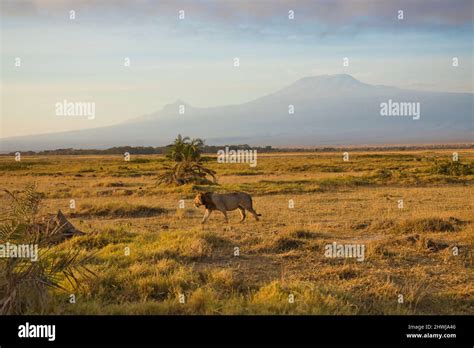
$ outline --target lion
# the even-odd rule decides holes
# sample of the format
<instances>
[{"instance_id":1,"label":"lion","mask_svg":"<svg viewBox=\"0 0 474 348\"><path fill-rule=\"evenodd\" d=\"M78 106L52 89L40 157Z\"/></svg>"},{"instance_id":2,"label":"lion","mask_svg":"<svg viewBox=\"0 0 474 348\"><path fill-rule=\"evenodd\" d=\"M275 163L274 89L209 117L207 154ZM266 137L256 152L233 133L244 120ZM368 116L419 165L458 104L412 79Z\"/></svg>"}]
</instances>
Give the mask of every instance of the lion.
<instances>
[{"instance_id":1,"label":"lion","mask_svg":"<svg viewBox=\"0 0 474 348\"><path fill-rule=\"evenodd\" d=\"M194 202L195 207L205 206L206 210L201 223L204 224L207 220L212 212L212 211L216 210L220 211L224 215L226 224L229 222L227 212L232 210L239 209L241 216L241 220L238 222L243 222L246 217L246 210L250 212L258 222L260 214L258 214L253 208L252 199L249 194L242 192L220 194L209 192L204 193L200 193L195 197Z\"/></svg>"}]
</instances>

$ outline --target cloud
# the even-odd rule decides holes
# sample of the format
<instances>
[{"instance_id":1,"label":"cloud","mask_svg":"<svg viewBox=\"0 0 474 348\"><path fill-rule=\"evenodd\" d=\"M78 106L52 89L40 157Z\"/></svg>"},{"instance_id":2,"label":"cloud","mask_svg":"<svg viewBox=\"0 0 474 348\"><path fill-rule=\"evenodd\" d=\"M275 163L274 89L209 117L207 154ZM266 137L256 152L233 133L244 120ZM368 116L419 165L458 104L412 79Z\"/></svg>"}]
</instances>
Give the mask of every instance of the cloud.
<instances>
[{"instance_id":1,"label":"cloud","mask_svg":"<svg viewBox=\"0 0 474 348\"><path fill-rule=\"evenodd\" d=\"M171 0L158 2L150 0L112 0L108 1L92 0L21 0L2 0L1 4L4 17L30 17L46 15L61 15L72 9L101 17L105 19L113 17L129 20L136 20L153 18L160 19L176 19L180 9L186 10L186 17L214 24L227 25L250 22L255 25L265 26L272 23L288 23L288 10L295 10L295 23L302 22L306 24L317 23L325 25L329 28L344 25L355 25L382 28L394 25L398 10L403 10L406 22L415 27L434 26L459 26L470 25L472 21L473 0L397 0L293 0L234 0L230 1L208 0L201 1L191 0Z\"/></svg>"}]
</instances>

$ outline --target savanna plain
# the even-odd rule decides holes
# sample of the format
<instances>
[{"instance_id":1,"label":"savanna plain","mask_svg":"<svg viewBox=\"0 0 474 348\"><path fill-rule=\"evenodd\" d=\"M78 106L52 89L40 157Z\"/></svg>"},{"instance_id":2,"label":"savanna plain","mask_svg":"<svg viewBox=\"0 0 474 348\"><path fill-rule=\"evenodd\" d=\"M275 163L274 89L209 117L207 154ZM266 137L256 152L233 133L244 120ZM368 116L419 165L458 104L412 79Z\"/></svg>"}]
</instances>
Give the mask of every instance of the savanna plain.
<instances>
[{"instance_id":1,"label":"savanna plain","mask_svg":"<svg viewBox=\"0 0 474 348\"><path fill-rule=\"evenodd\" d=\"M218 185L189 184L178 186L157 184L157 177L170 161L163 155L131 155L130 162L118 155L61 156L23 156L18 163L13 156L0 156L1 188L19 194L30 184L35 183L41 196L40 214L55 214L59 208L74 226L85 233L52 246L57 255L75 250L81 255L88 255L86 267L91 271L90 275L77 275L78 288L70 289L66 277L57 280L62 286L50 292L41 313L48 314L328 314L345 315L380 314L474 314L474 278L472 250L474 239L473 215L474 149L449 150L349 151L349 160L344 162L342 152L259 153L257 167L251 167L246 163L217 163L215 155L203 154L202 162L216 172ZM214 212L206 224L200 224L205 210L193 207L194 196L201 191L226 192L243 191L252 195L256 211L262 215L258 222L251 215L241 224L238 211L229 212L230 223L225 225L222 213ZM325 256L325 246L334 243L364 245L364 259ZM0 194L0 209L7 209L11 196L2 190ZM458 152L459 160L453 162L453 152ZM27 313L38 313L33 307L28 307ZM70 300L71 293L75 298L74 304Z\"/></svg>"}]
</instances>

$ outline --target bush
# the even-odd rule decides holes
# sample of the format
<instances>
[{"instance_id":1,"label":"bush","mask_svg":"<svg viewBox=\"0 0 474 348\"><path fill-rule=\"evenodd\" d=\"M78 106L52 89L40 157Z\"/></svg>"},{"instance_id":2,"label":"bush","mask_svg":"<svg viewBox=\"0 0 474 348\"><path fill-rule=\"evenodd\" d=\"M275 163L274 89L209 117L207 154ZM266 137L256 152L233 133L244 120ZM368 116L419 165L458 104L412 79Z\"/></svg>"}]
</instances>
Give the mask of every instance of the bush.
<instances>
[{"instance_id":1,"label":"bush","mask_svg":"<svg viewBox=\"0 0 474 348\"><path fill-rule=\"evenodd\" d=\"M462 176L467 175L474 174L474 166L471 164L464 164L459 161L447 161L441 162L435 161L429 171L433 174L437 174L455 176Z\"/></svg>"},{"instance_id":2,"label":"bush","mask_svg":"<svg viewBox=\"0 0 474 348\"><path fill-rule=\"evenodd\" d=\"M0 315L11 314L43 314L50 302L50 291L57 289L61 290L76 289L80 286L80 279L85 279L94 274L86 265L92 255L83 255L80 250L69 250L63 253L57 253L54 246L57 242L57 233L61 226L47 225L42 224L38 213L42 195L36 191L36 185L28 185L23 193L17 194L6 191L10 198L10 205L8 210L2 218L2 223L0 227L0 244L7 244L19 246L27 245L37 249L36 257L4 257L0 258Z\"/></svg>"}]
</instances>

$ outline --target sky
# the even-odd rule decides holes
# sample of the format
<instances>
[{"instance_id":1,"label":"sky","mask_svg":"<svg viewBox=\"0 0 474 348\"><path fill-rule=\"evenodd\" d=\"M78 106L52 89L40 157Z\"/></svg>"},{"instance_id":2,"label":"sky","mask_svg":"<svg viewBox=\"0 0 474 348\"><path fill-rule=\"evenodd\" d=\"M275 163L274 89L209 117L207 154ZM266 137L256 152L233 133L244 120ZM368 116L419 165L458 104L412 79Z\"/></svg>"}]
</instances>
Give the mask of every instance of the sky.
<instances>
[{"instance_id":1,"label":"sky","mask_svg":"<svg viewBox=\"0 0 474 348\"><path fill-rule=\"evenodd\" d=\"M419 90L459 92L473 92L473 0L419 0L415 1L379 0L302 0L298 1L268 0L199 0L189 1L75 0L1 0L1 137L46 133L107 126L157 111L179 99L195 107L206 107L243 103L276 91L306 76L346 73L365 83L386 85ZM95 103L95 117L61 117L56 114L55 104L65 101ZM458 67L453 67L453 57L458 59ZM21 66L15 66L16 58L21 58ZM239 67L234 66L234 58L239 58ZM342 66L346 56L350 66ZM124 66L126 58L130 58L130 66ZM295 18L289 18L291 10Z\"/></svg>"}]
</instances>

